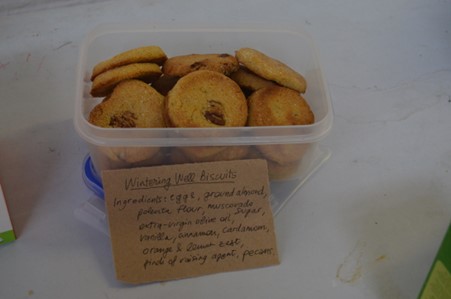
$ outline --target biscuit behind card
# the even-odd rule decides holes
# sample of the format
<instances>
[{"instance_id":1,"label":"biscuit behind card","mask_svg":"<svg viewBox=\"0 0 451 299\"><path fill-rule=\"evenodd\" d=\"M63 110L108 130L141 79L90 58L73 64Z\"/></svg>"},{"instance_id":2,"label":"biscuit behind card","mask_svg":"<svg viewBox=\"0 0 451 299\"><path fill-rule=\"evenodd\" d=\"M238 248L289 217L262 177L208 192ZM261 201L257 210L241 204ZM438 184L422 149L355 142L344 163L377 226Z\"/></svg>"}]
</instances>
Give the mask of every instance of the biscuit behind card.
<instances>
[{"instance_id":1,"label":"biscuit behind card","mask_svg":"<svg viewBox=\"0 0 451 299\"><path fill-rule=\"evenodd\" d=\"M230 271L274 265L279 263L271 209L269 202L270 194L266 160L241 160L239 161L214 162L104 171L102 175L104 185L114 260L117 279L129 283L141 283L177 279Z\"/></svg>"},{"instance_id":2,"label":"biscuit behind card","mask_svg":"<svg viewBox=\"0 0 451 299\"><path fill-rule=\"evenodd\" d=\"M4 196L2 189L0 184L0 244L2 244L10 242L16 239L12 226L7 208Z\"/></svg>"}]
</instances>

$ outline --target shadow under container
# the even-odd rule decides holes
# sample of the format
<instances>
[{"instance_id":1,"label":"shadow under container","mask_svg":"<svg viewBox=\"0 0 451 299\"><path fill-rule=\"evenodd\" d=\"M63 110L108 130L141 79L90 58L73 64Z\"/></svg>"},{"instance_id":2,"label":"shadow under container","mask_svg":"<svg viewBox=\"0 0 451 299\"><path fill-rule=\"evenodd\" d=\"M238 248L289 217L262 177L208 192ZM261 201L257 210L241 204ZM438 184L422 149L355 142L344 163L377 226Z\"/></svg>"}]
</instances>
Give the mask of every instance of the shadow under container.
<instances>
[{"instance_id":1,"label":"shadow under container","mask_svg":"<svg viewBox=\"0 0 451 299\"><path fill-rule=\"evenodd\" d=\"M272 193L271 202L274 214L278 212L283 205L307 179L330 155L330 151L320 144L332 127L333 114L330 98L313 40L305 33L291 28L267 29L248 27L209 28L201 26L190 28L157 27L153 25L106 25L98 27L88 34L81 45L77 78L74 124L79 135L87 142L93 167L98 175L104 170L158 165L260 158L267 160ZM169 57L197 53L227 53L233 55L238 48L247 47L254 48L286 64L303 75L307 82L307 90L304 95L315 116L315 121L312 125L292 126L213 128L100 128L89 123L87 119L92 108L104 99L94 98L89 93L91 86L90 75L95 64L126 50L147 45L159 45Z\"/></svg>"}]
</instances>

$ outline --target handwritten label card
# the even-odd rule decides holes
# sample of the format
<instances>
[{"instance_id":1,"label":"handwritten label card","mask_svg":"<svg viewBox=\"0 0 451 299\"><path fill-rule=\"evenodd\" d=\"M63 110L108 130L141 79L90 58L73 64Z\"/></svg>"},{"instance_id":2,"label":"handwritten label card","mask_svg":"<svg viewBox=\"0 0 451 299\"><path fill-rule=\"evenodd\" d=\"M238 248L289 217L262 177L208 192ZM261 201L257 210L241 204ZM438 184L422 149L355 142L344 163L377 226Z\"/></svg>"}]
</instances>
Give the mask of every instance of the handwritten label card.
<instances>
[{"instance_id":1,"label":"handwritten label card","mask_svg":"<svg viewBox=\"0 0 451 299\"><path fill-rule=\"evenodd\" d=\"M274 265L279 263L271 209L269 201L270 194L266 162L262 160L243 160L238 161L214 162L105 171L102 173L114 260L117 279L129 283L140 283L169 280L243 269Z\"/></svg>"}]
</instances>

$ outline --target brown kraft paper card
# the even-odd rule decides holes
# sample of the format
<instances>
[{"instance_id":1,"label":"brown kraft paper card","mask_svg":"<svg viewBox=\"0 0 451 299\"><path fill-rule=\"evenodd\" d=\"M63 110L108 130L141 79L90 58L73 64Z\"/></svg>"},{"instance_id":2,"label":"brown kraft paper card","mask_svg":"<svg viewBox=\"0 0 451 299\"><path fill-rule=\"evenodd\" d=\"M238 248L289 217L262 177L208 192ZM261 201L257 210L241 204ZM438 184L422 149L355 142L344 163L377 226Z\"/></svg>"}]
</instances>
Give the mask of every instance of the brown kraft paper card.
<instances>
[{"instance_id":1,"label":"brown kraft paper card","mask_svg":"<svg viewBox=\"0 0 451 299\"><path fill-rule=\"evenodd\" d=\"M270 193L266 161L262 160L231 161L213 162L106 171L102 173L116 275L117 279L124 282L136 284L149 282L170 280L279 264L272 212L269 201Z\"/></svg>"}]
</instances>

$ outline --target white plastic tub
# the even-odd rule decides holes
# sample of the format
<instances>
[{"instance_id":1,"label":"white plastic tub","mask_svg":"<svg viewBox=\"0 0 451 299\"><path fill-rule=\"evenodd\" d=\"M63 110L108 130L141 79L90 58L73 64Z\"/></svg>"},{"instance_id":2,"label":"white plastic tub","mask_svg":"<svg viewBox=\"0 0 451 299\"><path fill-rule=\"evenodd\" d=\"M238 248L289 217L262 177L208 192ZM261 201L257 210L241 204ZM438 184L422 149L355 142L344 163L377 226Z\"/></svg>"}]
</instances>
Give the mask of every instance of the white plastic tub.
<instances>
[{"instance_id":1,"label":"white plastic tub","mask_svg":"<svg viewBox=\"0 0 451 299\"><path fill-rule=\"evenodd\" d=\"M204 26L189 28L156 27L152 25L110 25L97 28L87 35L81 46L77 77L77 87L74 122L76 130L89 146L89 151L96 173L109 169L190 162L179 155L178 150L183 147L194 147L196 151L212 151L224 148L226 152L246 150L247 154L239 157L243 159L261 157L259 147L265 146L280 152L280 145L286 150L304 152L303 157L298 162L285 165L290 168L284 169L278 164L268 161L271 181L281 181L282 190L281 201L285 200L301 185L303 181L329 157L330 152L319 145L321 141L331 129L333 116L331 102L314 43L312 39L304 33L290 29L241 28L211 28ZM244 47L254 48L283 62L305 76L307 83L307 91L304 95L315 116L315 123L311 125L297 126L215 128L102 128L91 125L87 120L90 110L103 99L92 98L89 93L91 86L90 76L93 66L99 62L126 50L147 45L158 45L165 51L168 57L196 53L228 53L233 55L237 49ZM139 161L127 157L146 152L147 151L158 151L158 155ZM226 155L222 155L219 159L232 159Z\"/></svg>"}]
</instances>

